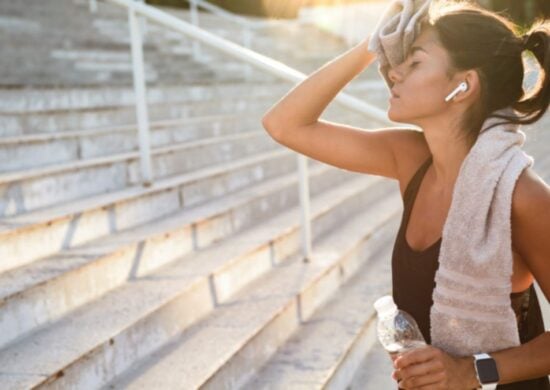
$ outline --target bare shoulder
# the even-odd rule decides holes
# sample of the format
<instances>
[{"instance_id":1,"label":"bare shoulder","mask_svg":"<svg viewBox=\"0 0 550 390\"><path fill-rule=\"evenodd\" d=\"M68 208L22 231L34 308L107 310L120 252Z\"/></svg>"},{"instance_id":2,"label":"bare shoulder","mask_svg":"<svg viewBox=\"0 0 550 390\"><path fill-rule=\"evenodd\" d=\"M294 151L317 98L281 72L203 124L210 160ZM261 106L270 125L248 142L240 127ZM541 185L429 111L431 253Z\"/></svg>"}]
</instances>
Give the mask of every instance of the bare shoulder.
<instances>
[{"instance_id":1,"label":"bare shoulder","mask_svg":"<svg viewBox=\"0 0 550 390\"><path fill-rule=\"evenodd\" d=\"M512 216L511 220L513 249L521 256L522 260L534 276L548 300L550 297L550 241L547 234L550 230L550 187L530 168L525 168L517 180L512 197Z\"/></svg>"},{"instance_id":2,"label":"bare shoulder","mask_svg":"<svg viewBox=\"0 0 550 390\"><path fill-rule=\"evenodd\" d=\"M409 129L400 129L398 140L394 142L394 152L398 173L400 190L402 198L409 182L422 164L427 160L431 153L423 133L422 131L413 128Z\"/></svg>"},{"instance_id":3,"label":"bare shoulder","mask_svg":"<svg viewBox=\"0 0 550 390\"><path fill-rule=\"evenodd\" d=\"M512 217L520 218L528 213L541 202L546 202L550 201L550 187L531 167L527 167L521 173L515 185L512 197Z\"/></svg>"}]
</instances>

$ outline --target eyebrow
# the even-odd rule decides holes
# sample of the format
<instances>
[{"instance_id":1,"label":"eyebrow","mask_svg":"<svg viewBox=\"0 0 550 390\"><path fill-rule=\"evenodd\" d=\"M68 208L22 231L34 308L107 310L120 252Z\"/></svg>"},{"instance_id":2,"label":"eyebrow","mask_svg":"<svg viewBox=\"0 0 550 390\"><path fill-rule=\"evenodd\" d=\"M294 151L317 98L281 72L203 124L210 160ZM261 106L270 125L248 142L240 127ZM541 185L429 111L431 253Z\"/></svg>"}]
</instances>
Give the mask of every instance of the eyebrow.
<instances>
[{"instance_id":1,"label":"eyebrow","mask_svg":"<svg viewBox=\"0 0 550 390\"><path fill-rule=\"evenodd\" d=\"M411 55L415 53L417 51L422 51L427 54L428 54L426 50L419 46L413 46L410 51L409 54Z\"/></svg>"}]
</instances>

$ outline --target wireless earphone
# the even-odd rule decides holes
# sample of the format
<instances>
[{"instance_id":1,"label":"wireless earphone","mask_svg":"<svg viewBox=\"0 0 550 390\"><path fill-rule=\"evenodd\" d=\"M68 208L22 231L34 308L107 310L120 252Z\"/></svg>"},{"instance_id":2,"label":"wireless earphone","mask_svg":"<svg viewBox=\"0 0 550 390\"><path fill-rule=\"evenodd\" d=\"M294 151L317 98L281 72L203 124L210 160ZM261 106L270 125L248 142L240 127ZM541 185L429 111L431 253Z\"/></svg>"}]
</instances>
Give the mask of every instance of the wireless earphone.
<instances>
[{"instance_id":1,"label":"wireless earphone","mask_svg":"<svg viewBox=\"0 0 550 390\"><path fill-rule=\"evenodd\" d=\"M453 98L460 92L463 91L467 91L468 87L467 83L465 82L461 82L458 87L451 92L445 99L446 102L450 101Z\"/></svg>"}]
</instances>

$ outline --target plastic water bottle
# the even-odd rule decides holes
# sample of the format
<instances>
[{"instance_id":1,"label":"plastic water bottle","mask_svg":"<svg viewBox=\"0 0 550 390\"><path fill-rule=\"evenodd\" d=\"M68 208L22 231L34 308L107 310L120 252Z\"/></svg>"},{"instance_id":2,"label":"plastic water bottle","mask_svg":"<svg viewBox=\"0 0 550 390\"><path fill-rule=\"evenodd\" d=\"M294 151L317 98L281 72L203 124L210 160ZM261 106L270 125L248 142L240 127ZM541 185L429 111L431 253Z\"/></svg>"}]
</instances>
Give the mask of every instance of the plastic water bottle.
<instances>
[{"instance_id":1,"label":"plastic water bottle","mask_svg":"<svg viewBox=\"0 0 550 390\"><path fill-rule=\"evenodd\" d=\"M393 360L400 354L406 351L427 345L425 340L414 318L406 312L398 309L391 295L386 295L376 300L374 306L378 314L378 321L377 328L378 338L385 349L390 355Z\"/></svg>"}]
</instances>

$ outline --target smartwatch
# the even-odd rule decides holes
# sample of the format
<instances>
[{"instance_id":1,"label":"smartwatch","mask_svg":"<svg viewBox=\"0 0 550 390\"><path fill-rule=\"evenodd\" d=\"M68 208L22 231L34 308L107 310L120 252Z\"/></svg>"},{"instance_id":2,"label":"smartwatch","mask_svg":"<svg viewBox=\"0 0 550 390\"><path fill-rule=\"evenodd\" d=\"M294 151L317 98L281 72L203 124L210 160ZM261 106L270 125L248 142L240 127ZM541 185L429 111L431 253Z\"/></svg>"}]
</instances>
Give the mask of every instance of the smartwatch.
<instances>
[{"instance_id":1,"label":"smartwatch","mask_svg":"<svg viewBox=\"0 0 550 390\"><path fill-rule=\"evenodd\" d=\"M477 378L482 387L480 389L487 390L495 390L499 380L499 376L496 363L494 359L490 355L486 353L481 353L479 354L474 354L475 361L474 364Z\"/></svg>"}]
</instances>

